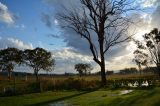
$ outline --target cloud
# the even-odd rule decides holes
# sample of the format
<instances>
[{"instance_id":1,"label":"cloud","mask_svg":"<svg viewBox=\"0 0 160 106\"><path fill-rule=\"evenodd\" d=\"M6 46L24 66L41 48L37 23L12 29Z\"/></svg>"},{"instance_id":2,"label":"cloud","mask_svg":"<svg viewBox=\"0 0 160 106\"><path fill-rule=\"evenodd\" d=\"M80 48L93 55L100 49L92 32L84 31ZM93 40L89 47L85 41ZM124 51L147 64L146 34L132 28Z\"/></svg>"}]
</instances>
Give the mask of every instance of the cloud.
<instances>
[{"instance_id":1,"label":"cloud","mask_svg":"<svg viewBox=\"0 0 160 106\"><path fill-rule=\"evenodd\" d=\"M62 38L58 35L53 34L49 34L46 36L58 39Z\"/></svg>"},{"instance_id":2,"label":"cloud","mask_svg":"<svg viewBox=\"0 0 160 106\"><path fill-rule=\"evenodd\" d=\"M33 49L33 48L32 44L26 44L22 41L17 39L11 38L6 38L8 39L2 38L0 40L0 49L4 49L8 47L14 47L19 49L23 49L21 50L26 49Z\"/></svg>"},{"instance_id":3,"label":"cloud","mask_svg":"<svg viewBox=\"0 0 160 106\"><path fill-rule=\"evenodd\" d=\"M82 54L87 55L91 55L91 51L90 51L88 42L84 38L79 35L77 35L77 33L71 29L62 29L62 31L61 35L63 36L64 40L64 41L67 45L67 47L71 47L73 48ZM76 5L77 9L80 5L80 4L78 0L70 0L69 2L65 0L57 1L59 0L46 0L47 3L54 8L54 12L55 10L58 14L58 12L62 12L62 7L64 11L63 5L64 6L68 9L68 8L71 9L72 7L72 6ZM114 56L115 55L120 53L120 49L121 51L124 47L124 46L123 44L120 48L120 46L116 47L112 47L114 48L110 49L110 53L108 55L109 58ZM98 45L97 37L96 37L94 32L91 32L92 38L93 41L95 45ZM64 23L60 20L59 19L58 23L60 26L66 24ZM51 25L52 22L51 21L47 21L45 22L50 23L49 25ZM55 17L55 15L54 13L52 17ZM115 30L112 30L112 32L115 32ZM48 20L51 18L47 18ZM99 49L98 46L97 48ZM80 10L79 12L81 12ZM48 15L47 17L49 17ZM60 27L59 29L61 29Z\"/></svg>"},{"instance_id":4,"label":"cloud","mask_svg":"<svg viewBox=\"0 0 160 106\"><path fill-rule=\"evenodd\" d=\"M93 65L94 69L92 72L98 71L99 69L98 70L95 63L92 59L92 56L83 55L77 52L72 48L70 48L66 47L66 48L59 50L55 50L51 51L53 56L56 61L56 65L54 73L61 73L61 74L65 72L72 73L76 73L76 71L74 69L74 65L78 63L89 63Z\"/></svg>"},{"instance_id":5,"label":"cloud","mask_svg":"<svg viewBox=\"0 0 160 106\"><path fill-rule=\"evenodd\" d=\"M111 62L110 62L105 66L109 66L107 67L111 70L118 70L131 67L136 67L135 63L132 61L134 56L132 52L130 53L125 55L117 56L119 57L114 57Z\"/></svg>"},{"instance_id":6,"label":"cloud","mask_svg":"<svg viewBox=\"0 0 160 106\"><path fill-rule=\"evenodd\" d=\"M52 22L53 22L51 18L48 14L42 13L41 18L42 22L44 22L47 27L51 28L52 26Z\"/></svg>"},{"instance_id":7,"label":"cloud","mask_svg":"<svg viewBox=\"0 0 160 106\"><path fill-rule=\"evenodd\" d=\"M153 13L152 16L152 26L155 27L159 28L160 30L160 23L159 25L160 21L160 5L158 6L157 7Z\"/></svg>"},{"instance_id":8,"label":"cloud","mask_svg":"<svg viewBox=\"0 0 160 106\"><path fill-rule=\"evenodd\" d=\"M0 21L5 23L8 24L13 24L14 22L13 15L9 12L8 7L0 2Z\"/></svg>"},{"instance_id":9,"label":"cloud","mask_svg":"<svg viewBox=\"0 0 160 106\"><path fill-rule=\"evenodd\" d=\"M88 63L92 65L93 67L92 73L95 72L100 71L100 68L98 64L97 64L93 61L93 57L91 56L85 55L80 53L76 51L72 48L67 48L66 46L66 48L59 50L55 50L51 51L52 53L53 58L56 60L56 64L55 71L52 73L57 73L61 74L66 72L69 73L76 73L76 71L74 69L74 65L78 63ZM106 61L106 70L117 70L122 69L128 67L135 67L135 65L132 61L133 54L131 53L127 53L129 54L120 55L113 58L109 61Z\"/></svg>"},{"instance_id":10,"label":"cloud","mask_svg":"<svg viewBox=\"0 0 160 106\"><path fill-rule=\"evenodd\" d=\"M151 7L152 7L156 4L154 3L158 0L137 0L137 3L140 3L142 7L146 8Z\"/></svg>"}]
</instances>

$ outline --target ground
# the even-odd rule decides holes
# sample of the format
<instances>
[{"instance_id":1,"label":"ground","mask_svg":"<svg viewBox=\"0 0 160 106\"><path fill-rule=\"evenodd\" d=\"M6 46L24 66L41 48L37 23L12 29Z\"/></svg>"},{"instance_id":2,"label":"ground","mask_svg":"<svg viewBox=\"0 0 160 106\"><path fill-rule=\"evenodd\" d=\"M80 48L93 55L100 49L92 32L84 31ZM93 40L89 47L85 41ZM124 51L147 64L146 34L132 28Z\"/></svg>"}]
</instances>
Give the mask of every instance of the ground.
<instances>
[{"instance_id":1,"label":"ground","mask_svg":"<svg viewBox=\"0 0 160 106\"><path fill-rule=\"evenodd\" d=\"M63 104L65 104L73 106L159 106L160 104L160 87L155 87L157 88L153 88L145 90L135 90L132 92L127 94L121 95L120 96L120 91L122 90L113 90L113 91L105 89L101 89L93 91L51 91L40 93L36 93L23 95L8 97L0 97L0 106L48 106L51 104L54 106L54 104L62 104L59 106L67 106Z\"/></svg>"}]
</instances>

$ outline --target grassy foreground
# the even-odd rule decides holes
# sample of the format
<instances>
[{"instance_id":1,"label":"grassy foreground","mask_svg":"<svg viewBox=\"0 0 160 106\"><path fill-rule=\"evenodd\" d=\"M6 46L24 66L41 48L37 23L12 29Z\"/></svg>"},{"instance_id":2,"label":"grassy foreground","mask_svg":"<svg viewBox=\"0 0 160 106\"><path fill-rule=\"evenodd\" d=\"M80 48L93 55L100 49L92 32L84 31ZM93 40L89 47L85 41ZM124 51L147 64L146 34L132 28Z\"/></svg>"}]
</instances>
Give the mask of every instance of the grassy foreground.
<instances>
[{"instance_id":1,"label":"grassy foreground","mask_svg":"<svg viewBox=\"0 0 160 106\"><path fill-rule=\"evenodd\" d=\"M147 90L135 90L132 92L128 94L123 95L119 95L120 90L108 91L110 90L101 90L86 92L88 91L83 92L73 91L63 91L55 92L49 91L51 92L38 93L22 95L18 96L6 97L0 97L0 106L46 106L49 104L60 102L66 103L67 105L76 106L130 106L160 106L160 88L158 87L156 88L155 88Z\"/></svg>"}]
</instances>

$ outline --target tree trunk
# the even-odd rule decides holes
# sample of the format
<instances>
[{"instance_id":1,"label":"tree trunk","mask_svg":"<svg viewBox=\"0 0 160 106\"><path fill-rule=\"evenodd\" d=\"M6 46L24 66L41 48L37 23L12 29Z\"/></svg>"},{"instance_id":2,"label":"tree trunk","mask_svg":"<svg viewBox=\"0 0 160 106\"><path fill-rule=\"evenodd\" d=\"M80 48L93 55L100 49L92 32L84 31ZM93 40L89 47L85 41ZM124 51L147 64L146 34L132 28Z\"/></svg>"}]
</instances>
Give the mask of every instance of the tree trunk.
<instances>
[{"instance_id":1,"label":"tree trunk","mask_svg":"<svg viewBox=\"0 0 160 106\"><path fill-rule=\"evenodd\" d=\"M106 85L106 79L105 66L105 61L103 49L103 44L104 40L103 36L101 36L101 39L99 39L100 49L101 61L100 65L101 69L101 79L102 83L101 81L103 87L104 86ZM100 34L102 35L104 34Z\"/></svg>"},{"instance_id":2,"label":"tree trunk","mask_svg":"<svg viewBox=\"0 0 160 106\"><path fill-rule=\"evenodd\" d=\"M36 80L37 86L37 91L40 92L42 91L41 85L38 74L38 71L35 71Z\"/></svg>"},{"instance_id":3,"label":"tree trunk","mask_svg":"<svg viewBox=\"0 0 160 106\"><path fill-rule=\"evenodd\" d=\"M38 70L35 68L34 67L34 72L36 79L37 82L39 82Z\"/></svg>"},{"instance_id":4,"label":"tree trunk","mask_svg":"<svg viewBox=\"0 0 160 106\"><path fill-rule=\"evenodd\" d=\"M8 79L11 80L11 71L8 71Z\"/></svg>"},{"instance_id":5,"label":"tree trunk","mask_svg":"<svg viewBox=\"0 0 160 106\"><path fill-rule=\"evenodd\" d=\"M35 72L36 79L37 83L39 81L38 72Z\"/></svg>"},{"instance_id":6,"label":"tree trunk","mask_svg":"<svg viewBox=\"0 0 160 106\"><path fill-rule=\"evenodd\" d=\"M160 78L160 63L157 64L158 74Z\"/></svg>"},{"instance_id":7,"label":"tree trunk","mask_svg":"<svg viewBox=\"0 0 160 106\"><path fill-rule=\"evenodd\" d=\"M102 61L100 68L101 66L101 79L102 83L101 81L103 87L104 86L106 85L106 79L105 66L105 61Z\"/></svg>"},{"instance_id":8,"label":"tree trunk","mask_svg":"<svg viewBox=\"0 0 160 106\"><path fill-rule=\"evenodd\" d=\"M141 65L140 63L138 66L140 74L141 75L142 74L142 70Z\"/></svg>"}]
</instances>

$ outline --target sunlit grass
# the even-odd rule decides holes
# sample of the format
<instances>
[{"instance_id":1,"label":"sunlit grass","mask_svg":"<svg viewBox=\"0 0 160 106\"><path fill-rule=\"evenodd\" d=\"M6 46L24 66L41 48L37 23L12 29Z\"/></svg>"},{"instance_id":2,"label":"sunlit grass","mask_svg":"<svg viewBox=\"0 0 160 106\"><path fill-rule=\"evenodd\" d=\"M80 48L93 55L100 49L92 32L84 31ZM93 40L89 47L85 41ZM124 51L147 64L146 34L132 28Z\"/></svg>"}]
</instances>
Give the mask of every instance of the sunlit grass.
<instances>
[{"instance_id":1,"label":"sunlit grass","mask_svg":"<svg viewBox=\"0 0 160 106\"><path fill-rule=\"evenodd\" d=\"M0 106L26 106L30 105L35 106L39 106L43 105L47 106L47 104L51 104L57 102L64 101L62 102L75 106L73 105L80 106L159 106L160 104L160 100L159 102L160 96L160 88L157 87L157 88L146 90L135 90L132 92L128 94L122 95L118 95L119 90L112 91L108 90L99 90L87 92L69 91L49 92L37 93L23 95L19 96L5 97L0 97Z\"/></svg>"}]
</instances>

